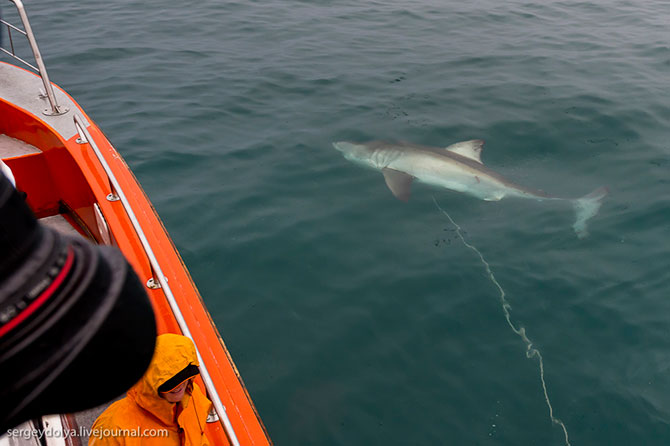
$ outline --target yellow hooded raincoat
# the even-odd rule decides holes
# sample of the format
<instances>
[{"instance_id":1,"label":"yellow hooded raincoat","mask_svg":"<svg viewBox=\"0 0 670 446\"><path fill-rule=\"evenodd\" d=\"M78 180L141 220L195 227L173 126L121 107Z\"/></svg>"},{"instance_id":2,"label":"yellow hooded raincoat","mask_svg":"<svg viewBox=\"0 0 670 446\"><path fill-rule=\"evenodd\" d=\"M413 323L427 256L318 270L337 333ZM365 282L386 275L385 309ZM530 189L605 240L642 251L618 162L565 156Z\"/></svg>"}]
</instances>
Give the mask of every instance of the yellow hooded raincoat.
<instances>
[{"instance_id":1,"label":"yellow hooded raincoat","mask_svg":"<svg viewBox=\"0 0 670 446\"><path fill-rule=\"evenodd\" d=\"M143 378L129 390L126 397L114 403L103 412L94 423L89 440L89 445L98 446L124 445L129 446L206 446L210 444L205 434L206 419L211 406L210 402L195 383L190 384L180 403L171 403L159 396L157 388L191 364L199 366L193 342L185 336L170 334L158 335L154 356Z\"/></svg>"}]
</instances>

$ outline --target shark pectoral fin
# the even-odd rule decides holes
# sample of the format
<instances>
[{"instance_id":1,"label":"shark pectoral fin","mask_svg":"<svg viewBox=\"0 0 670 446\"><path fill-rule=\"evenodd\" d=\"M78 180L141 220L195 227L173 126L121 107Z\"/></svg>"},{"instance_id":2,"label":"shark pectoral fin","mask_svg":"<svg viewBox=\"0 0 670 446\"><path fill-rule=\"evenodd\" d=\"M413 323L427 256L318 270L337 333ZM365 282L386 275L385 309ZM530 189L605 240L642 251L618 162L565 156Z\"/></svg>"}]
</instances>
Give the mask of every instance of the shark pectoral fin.
<instances>
[{"instance_id":1,"label":"shark pectoral fin","mask_svg":"<svg viewBox=\"0 0 670 446\"><path fill-rule=\"evenodd\" d=\"M483 148L484 142L483 140L471 140L467 141L456 143L445 148L445 150L449 151L473 160L477 162L482 163L480 156Z\"/></svg>"},{"instance_id":2,"label":"shark pectoral fin","mask_svg":"<svg viewBox=\"0 0 670 446\"><path fill-rule=\"evenodd\" d=\"M495 191L491 191L487 194L481 197L479 197L485 201L499 201L504 198L506 194L502 191L497 191L493 190Z\"/></svg>"},{"instance_id":3,"label":"shark pectoral fin","mask_svg":"<svg viewBox=\"0 0 670 446\"><path fill-rule=\"evenodd\" d=\"M397 198L404 202L408 202L411 192L411 185L414 177L406 173L388 168L383 168L382 171L387 185L394 195Z\"/></svg>"},{"instance_id":4,"label":"shark pectoral fin","mask_svg":"<svg viewBox=\"0 0 670 446\"><path fill-rule=\"evenodd\" d=\"M604 200L608 193L608 189L605 187L601 187L597 189L581 198L572 201L576 212L576 220L573 226L573 228L579 238L582 239L588 236L587 221L597 214Z\"/></svg>"}]
</instances>

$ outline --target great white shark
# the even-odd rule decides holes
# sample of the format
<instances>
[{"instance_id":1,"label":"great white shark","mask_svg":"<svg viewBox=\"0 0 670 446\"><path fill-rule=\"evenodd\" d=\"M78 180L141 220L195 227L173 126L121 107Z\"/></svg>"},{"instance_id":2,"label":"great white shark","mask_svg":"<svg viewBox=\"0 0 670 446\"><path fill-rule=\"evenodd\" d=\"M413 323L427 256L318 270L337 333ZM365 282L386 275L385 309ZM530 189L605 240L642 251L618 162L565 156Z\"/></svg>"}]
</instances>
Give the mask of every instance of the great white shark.
<instances>
[{"instance_id":1,"label":"great white shark","mask_svg":"<svg viewBox=\"0 0 670 446\"><path fill-rule=\"evenodd\" d=\"M603 200L607 193L607 188L601 187L580 198L563 198L549 195L539 190L530 189L513 183L484 165L480 159L484 140L471 140L454 144L444 148L432 147L406 143L394 143L375 141L365 143L345 142L336 142L332 145L352 162L381 171L391 192L402 201L408 201L413 180L439 187L468 194L487 201L498 201L505 197L531 198L537 200L559 200L571 202L576 212L576 218L573 228L580 239L588 235L587 221L598 213Z\"/></svg>"}]
</instances>

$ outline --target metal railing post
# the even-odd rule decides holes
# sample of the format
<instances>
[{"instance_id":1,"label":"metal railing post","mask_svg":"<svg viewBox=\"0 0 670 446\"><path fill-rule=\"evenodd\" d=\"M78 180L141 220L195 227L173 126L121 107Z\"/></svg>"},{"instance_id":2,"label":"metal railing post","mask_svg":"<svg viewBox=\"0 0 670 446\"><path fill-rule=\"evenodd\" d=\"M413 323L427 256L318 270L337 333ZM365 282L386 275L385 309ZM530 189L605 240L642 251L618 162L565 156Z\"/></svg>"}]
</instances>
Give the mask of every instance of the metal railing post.
<instances>
[{"instance_id":1,"label":"metal railing post","mask_svg":"<svg viewBox=\"0 0 670 446\"><path fill-rule=\"evenodd\" d=\"M45 110L44 114L52 116L62 115L70 111L65 107L63 107L58 104L56 97L40 52L24 7L21 0L8 0L15 4L24 27L25 32L35 59L41 79L44 85L46 94L50 103L51 110Z\"/></svg>"}]
</instances>

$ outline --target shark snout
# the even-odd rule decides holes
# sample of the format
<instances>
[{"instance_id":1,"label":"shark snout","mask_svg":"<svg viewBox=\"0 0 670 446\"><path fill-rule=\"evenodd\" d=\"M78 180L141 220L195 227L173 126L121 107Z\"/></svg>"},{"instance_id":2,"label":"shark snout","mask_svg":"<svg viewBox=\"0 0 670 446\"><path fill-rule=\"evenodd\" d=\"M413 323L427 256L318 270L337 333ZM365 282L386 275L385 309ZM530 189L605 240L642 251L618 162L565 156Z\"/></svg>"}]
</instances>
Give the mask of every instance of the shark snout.
<instances>
[{"instance_id":1,"label":"shark snout","mask_svg":"<svg viewBox=\"0 0 670 446\"><path fill-rule=\"evenodd\" d=\"M334 148L342 153L345 158L350 159L365 159L370 156L370 152L366 145L364 144L357 143L345 141L338 142L334 142L333 145Z\"/></svg>"},{"instance_id":2,"label":"shark snout","mask_svg":"<svg viewBox=\"0 0 670 446\"><path fill-rule=\"evenodd\" d=\"M335 149L341 152L345 152L351 149L352 144L348 142L344 141L339 141L341 142L333 142L332 144Z\"/></svg>"}]
</instances>

